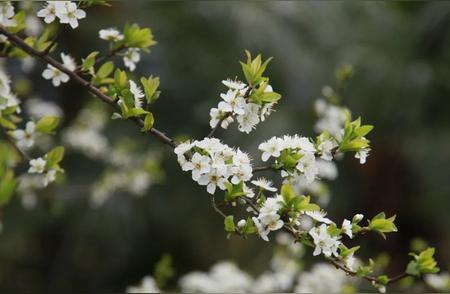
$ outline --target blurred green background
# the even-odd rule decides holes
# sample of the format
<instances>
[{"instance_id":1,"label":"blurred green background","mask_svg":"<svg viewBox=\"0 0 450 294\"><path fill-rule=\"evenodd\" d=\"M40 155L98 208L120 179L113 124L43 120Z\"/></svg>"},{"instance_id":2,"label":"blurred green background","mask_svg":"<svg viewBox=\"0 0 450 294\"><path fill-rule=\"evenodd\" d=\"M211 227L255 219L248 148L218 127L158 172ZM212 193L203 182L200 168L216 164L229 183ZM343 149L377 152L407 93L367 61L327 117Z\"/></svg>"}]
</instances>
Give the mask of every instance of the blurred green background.
<instances>
[{"instance_id":1,"label":"blurred green background","mask_svg":"<svg viewBox=\"0 0 450 294\"><path fill-rule=\"evenodd\" d=\"M116 1L111 8L97 7L87 11L87 19L82 20L78 30L66 30L57 51L68 52L79 60L93 50L107 51L106 43L98 39L98 30L109 27L121 27L128 21L151 27L158 43L137 67L136 75L160 75L162 95L154 107L156 126L171 135L188 135L199 139L209 131L209 109L218 104L222 78L240 76L239 60L244 60L244 49L274 57L267 71L272 85L284 97L274 114L249 135L239 133L234 125L228 130L217 133L227 144L248 150L258 162L257 144L273 135L294 134L312 136L315 119L313 104L323 86L334 82L334 69L343 64L352 64L356 72L345 91L345 103L356 116L361 115L364 122L376 125L370 136L374 146L367 164L361 166L350 155L339 163L339 179L331 184L332 197L328 209L331 218L339 220L357 213L371 217L381 211L397 215L399 233L389 235L386 242L376 235L362 238L361 256L366 258L385 250L394 258L387 271L394 274L403 269L409 259L407 255L411 239L422 236L436 249L441 268L447 269L450 261L450 69L450 2L311 2L208 1L190 2ZM133 125L125 122L113 122L108 128L109 135L115 137L127 136L148 143L148 148L161 151L166 181L154 186L141 200L118 193L100 208L90 208L87 202L89 188L102 166L78 154L69 155L64 162L67 175L66 183L43 191L37 208L26 211L16 199L3 212L4 230L0 236L0 292L123 291L127 285L136 283L145 275L152 273L154 265L164 253L171 253L178 276L191 270L205 270L220 259L230 259L255 275L264 271L271 255L271 245L255 238L226 240L221 217L211 209L209 195L180 170L170 150L149 137L143 137ZM56 89L40 77L43 67L39 63L32 73L33 91L44 98L58 103L66 113L65 124L69 124L90 97L83 89L70 82Z\"/></svg>"}]
</instances>

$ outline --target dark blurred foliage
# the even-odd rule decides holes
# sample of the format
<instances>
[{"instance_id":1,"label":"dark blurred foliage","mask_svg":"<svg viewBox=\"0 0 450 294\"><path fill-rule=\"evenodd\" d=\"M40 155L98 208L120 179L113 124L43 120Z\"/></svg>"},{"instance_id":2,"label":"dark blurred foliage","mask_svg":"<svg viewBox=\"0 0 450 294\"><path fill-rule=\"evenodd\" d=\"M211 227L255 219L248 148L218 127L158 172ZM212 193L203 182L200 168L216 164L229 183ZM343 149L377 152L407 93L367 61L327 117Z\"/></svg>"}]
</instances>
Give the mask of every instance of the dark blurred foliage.
<instances>
[{"instance_id":1,"label":"dark blurred foliage","mask_svg":"<svg viewBox=\"0 0 450 294\"><path fill-rule=\"evenodd\" d=\"M97 7L91 10L79 29L64 31L59 49L80 58L95 50L107 51L106 44L98 38L98 29L114 26L121 27L128 21L151 27L159 43L138 67L136 75L156 74L161 77L162 96L154 107L156 126L171 135L187 135L200 138L208 132L209 109L217 104L222 79L240 74L238 60L244 58L244 49L274 57L268 71L273 87L284 96L276 112L251 135L240 134L235 127L218 133L226 143L251 151L258 162L257 143L274 135L296 133L311 136L315 118L312 109L313 102L320 94L322 86L333 83L335 67L347 63L354 65L355 75L345 90L345 102L355 116L361 115L364 122L377 126L370 136L373 141L373 150L367 164L362 166L349 156L339 163L340 177L332 186L332 200L329 206L330 216L338 221L360 212L370 217L381 211L397 215L399 233L389 235L386 242L378 236L363 237L361 255L366 258L378 252L388 252L393 257L388 273L402 271L408 259L409 241L415 237L423 237L437 249L440 266L447 269L449 263L450 231L450 98L450 2L236 2L191 2L115 1L112 8ZM87 205L88 184L93 181L100 168L96 163L77 155L67 157L65 163L68 178L66 184L41 193L39 207L25 212L17 200L4 210L4 231L0 236L0 292L123 291L126 285L138 282L142 276L152 273L154 265L165 252L172 255L178 276L190 270L204 270L220 259L231 259L254 274L263 271L270 256L271 245L254 238L250 240L226 239L221 217L212 210L208 194L179 169L171 150L161 146L151 137L144 137L128 122L113 122L112 136L132 135L138 140L149 140L153 149L164 150L163 166L167 176L165 182L154 187L146 197L139 199L117 194L101 208L93 209ZM56 89L40 77L43 67L38 65L32 76L34 92L61 105L66 112L66 125L90 98L78 85L70 83Z\"/></svg>"}]
</instances>

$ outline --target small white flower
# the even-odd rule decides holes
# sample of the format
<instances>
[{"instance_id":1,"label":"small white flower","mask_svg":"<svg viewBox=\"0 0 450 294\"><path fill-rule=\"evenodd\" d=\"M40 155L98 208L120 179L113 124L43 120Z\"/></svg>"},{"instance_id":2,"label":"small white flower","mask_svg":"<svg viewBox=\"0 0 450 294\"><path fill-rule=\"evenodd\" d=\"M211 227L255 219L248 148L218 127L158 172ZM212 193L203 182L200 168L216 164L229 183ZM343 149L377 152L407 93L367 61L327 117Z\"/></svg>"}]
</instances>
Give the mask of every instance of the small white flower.
<instances>
[{"instance_id":1,"label":"small white flower","mask_svg":"<svg viewBox=\"0 0 450 294\"><path fill-rule=\"evenodd\" d=\"M263 215L272 215L277 214L279 209L281 208L281 204L280 204L278 199L276 198L268 198L264 203L263 207L260 210L260 216Z\"/></svg>"},{"instance_id":2,"label":"small white flower","mask_svg":"<svg viewBox=\"0 0 450 294\"><path fill-rule=\"evenodd\" d=\"M243 228L246 224L246 220L245 219L241 219L237 224L238 228Z\"/></svg>"},{"instance_id":3,"label":"small white flower","mask_svg":"<svg viewBox=\"0 0 450 294\"><path fill-rule=\"evenodd\" d=\"M315 246L316 246L313 255L316 256L322 253L327 257L331 257L333 255L337 257L339 255L337 251L339 246L342 243L338 239L338 237L332 237L328 232L328 228L326 224L321 224L321 226L317 228L313 228L308 232L313 239Z\"/></svg>"},{"instance_id":4,"label":"small white flower","mask_svg":"<svg viewBox=\"0 0 450 294\"><path fill-rule=\"evenodd\" d=\"M211 194L215 193L217 187L218 187L222 190L225 190L225 187L226 179L225 179L215 171L210 172L210 173L203 175L199 178L198 183L201 185L206 185L207 187L207 192Z\"/></svg>"},{"instance_id":5,"label":"small white flower","mask_svg":"<svg viewBox=\"0 0 450 294\"><path fill-rule=\"evenodd\" d=\"M332 222L330 219L326 218L326 212L324 211L306 211L305 214L309 216L313 219L319 222L321 222L327 224L331 224Z\"/></svg>"},{"instance_id":6,"label":"small white flower","mask_svg":"<svg viewBox=\"0 0 450 294\"><path fill-rule=\"evenodd\" d=\"M325 160L330 161L333 159L333 155L332 153L333 149L337 146L335 142L331 140L324 140L319 144L317 148L320 154L321 154L321 158Z\"/></svg>"},{"instance_id":7,"label":"small white flower","mask_svg":"<svg viewBox=\"0 0 450 294\"><path fill-rule=\"evenodd\" d=\"M256 186L268 191L275 192L277 191L277 188L273 187L272 184L274 184L270 181L264 178L260 178L258 179L251 182L251 183Z\"/></svg>"},{"instance_id":8,"label":"small white flower","mask_svg":"<svg viewBox=\"0 0 450 294\"><path fill-rule=\"evenodd\" d=\"M125 54L123 58L124 65L129 68L130 71L134 71L136 67L136 62L137 64L140 60L139 48L129 48Z\"/></svg>"},{"instance_id":9,"label":"small white flower","mask_svg":"<svg viewBox=\"0 0 450 294\"><path fill-rule=\"evenodd\" d=\"M61 58L65 67L71 71L73 71L75 70L77 66L73 58L68 54L61 53Z\"/></svg>"},{"instance_id":10,"label":"small white flower","mask_svg":"<svg viewBox=\"0 0 450 294\"><path fill-rule=\"evenodd\" d=\"M244 98L240 96L239 97L237 90L228 90L226 94L220 94L220 96L224 101L220 102L218 106L220 110L224 111L225 112L233 112L236 114L242 115L245 114L245 108L246 104Z\"/></svg>"},{"instance_id":11,"label":"small white flower","mask_svg":"<svg viewBox=\"0 0 450 294\"><path fill-rule=\"evenodd\" d=\"M307 152L308 153L303 153L303 155L299 160L296 167L297 170L303 173L308 184L313 182L315 179L319 172L319 171L318 167L316 163L314 154Z\"/></svg>"},{"instance_id":12,"label":"small white flower","mask_svg":"<svg viewBox=\"0 0 450 294\"><path fill-rule=\"evenodd\" d=\"M13 18L15 13L14 12L14 6L8 1L0 2L0 25L4 26L5 27L15 27L17 24L15 20Z\"/></svg>"},{"instance_id":13,"label":"small white flower","mask_svg":"<svg viewBox=\"0 0 450 294\"><path fill-rule=\"evenodd\" d=\"M354 271L358 268L357 267L358 260L355 258L353 253L352 253L345 257L343 261L346 267L353 271Z\"/></svg>"},{"instance_id":14,"label":"small white flower","mask_svg":"<svg viewBox=\"0 0 450 294\"><path fill-rule=\"evenodd\" d=\"M46 187L51 183L55 181L56 177L56 170L52 169L48 170L43 179L43 186Z\"/></svg>"},{"instance_id":15,"label":"small white flower","mask_svg":"<svg viewBox=\"0 0 450 294\"><path fill-rule=\"evenodd\" d=\"M56 68L49 64L48 64L46 69L43 71L42 75L45 79L50 80L51 78L53 86L58 87L61 83L65 83L69 81L69 76L65 73Z\"/></svg>"},{"instance_id":16,"label":"small white flower","mask_svg":"<svg viewBox=\"0 0 450 294\"><path fill-rule=\"evenodd\" d=\"M209 172L211 168L210 163L211 162L210 158L206 156L202 156L201 154L197 153L195 153L192 157L191 162L193 166L192 171L192 179L196 181L198 181L201 175L205 174Z\"/></svg>"},{"instance_id":17,"label":"small white flower","mask_svg":"<svg viewBox=\"0 0 450 294\"><path fill-rule=\"evenodd\" d=\"M228 80L223 80L222 83L227 87L232 90L240 90L244 89L247 85L244 83L240 81L234 81L230 79L226 79Z\"/></svg>"},{"instance_id":18,"label":"small white flower","mask_svg":"<svg viewBox=\"0 0 450 294\"><path fill-rule=\"evenodd\" d=\"M141 89L134 81L130 80L129 82L130 86L130 92L133 94L135 102L135 108L142 108L143 104L143 102L142 98L145 96Z\"/></svg>"},{"instance_id":19,"label":"small white flower","mask_svg":"<svg viewBox=\"0 0 450 294\"><path fill-rule=\"evenodd\" d=\"M366 162L366 160L369 155L369 153L370 149L361 149L363 150L359 150L355 155L355 159L356 158L360 160L360 164L365 164Z\"/></svg>"},{"instance_id":20,"label":"small white flower","mask_svg":"<svg viewBox=\"0 0 450 294\"><path fill-rule=\"evenodd\" d=\"M271 156L276 158L280 156L283 142L280 138L273 137L266 142L260 144L258 148L261 151L263 151L262 156L262 161L267 161Z\"/></svg>"},{"instance_id":21,"label":"small white flower","mask_svg":"<svg viewBox=\"0 0 450 294\"><path fill-rule=\"evenodd\" d=\"M345 218L342 224L342 229L345 234L348 235L349 238L353 238L352 229L352 225L351 221L350 221L346 219Z\"/></svg>"},{"instance_id":22,"label":"small white flower","mask_svg":"<svg viewBox=\"0 0 450 294\"><path fill-rule=\"evenodd\" d=\"M260 108L260 106L256 104L252 103L245 104L245 106L244 115L238 115L236 119L239 125L238 126L238 130L242 132L249 133L253 130L260 121L258 113Z\"/></svg>"},{"instance_id":23,"label":"small white flower","mask_svg":"<svg viewBox=\"0 0 450 294\"><path fill-rule=\"evenodd\" d=\"M35 129L35 123L31 121L28 121L26 125L25 130L16 130L12 131L12 135L13 137L16 141L17 146L20 148L30 148L34 145Z\"/></svg>"},{"instance_id":24,"label":"small white flower","mask_svg":"<svg viewBox=\"0 0 450 294\"><path fill-rule=\"evenodd\" d=\"M254 217L252 219L258 231L258 233L263 240L265 241L269 241L268 237L268 233L270 232L266 226L262 224L258 218Z\"/></svg>"},{"instance_id":25,"label":"small white flower","mask_svg":"<svg viewBox=\"0 0 450 294\"><path fill-rule=\"evenodd\" d=\"M120 33L117 29L113 28L109 28L107 29L103 29L99 31L99 35L100 39L106 40L109 41L116 42L124 39L124 35Z\"/></svg>"},{"instance_id":26,"label":"small white flower","mask_svg":"<svg viewBox=\"0 0 450 294\"><path fill-rule=\"evenodd\" d=\"M64 1L65 6L65 10L61 9L60 13L58 9L58 4L56 4L56 13L60 20L60 23L69 23L72 28L74 29L78 27L78 19L82 19L86 17L86 14L84 10L78 9L77 4L73 3L69 1Z\"/></svg>"},{"instance_id":27,"label":"small white flower","mask_svg":"<svg viewBox=\"0 0 450 294\"><path fill-rule=\"evenodd\" d=\"M65 4L61 1L47 1L47 2L46 6L42 9L38 11L37 16L39 17L43 17L46 24L51 23L56 19L57 15L57 7L58 9L58 13L61 13L65 8Z\"/></svg>"},{"instance_id":28,"label":"small white flower","mask_svg":"<svg viewBox=\"0 0 450 294\"><path fill-rule=\"evenodd\" d=\"M30 167L28 171L30 173L43 173L45 169L46 165L46 159L45 161L42 157L38 157L40 158L32 159L29 162Z\"/></svg>"}]
</instances>

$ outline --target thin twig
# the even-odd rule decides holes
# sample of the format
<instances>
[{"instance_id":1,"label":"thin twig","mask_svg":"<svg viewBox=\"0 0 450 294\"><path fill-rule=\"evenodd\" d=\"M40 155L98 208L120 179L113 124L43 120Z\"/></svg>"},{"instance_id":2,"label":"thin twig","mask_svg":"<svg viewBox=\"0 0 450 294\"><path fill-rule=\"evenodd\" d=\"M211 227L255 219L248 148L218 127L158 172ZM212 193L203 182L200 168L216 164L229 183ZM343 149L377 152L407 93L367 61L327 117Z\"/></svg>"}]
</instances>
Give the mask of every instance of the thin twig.
<instances>
[{"instance_id":1,"label":"thin twig","mask_svg":"<svg viewBox=\"0 0 450 294\"><path fill-rule=\"evenodd\" d=\"M225 218L226 218L225 212L224 214L223 211L219 209L217 205L216 206L215 197L213 194L211 198L212 205L215 211Z\"/></svg>"},{"instance_id":2,"label":"thin twig","mask_svg":"<svg viewBox=\"0 0 450 294\"><path fill-rule=\"evenodd\" d=\"M89 92L102 101L107 104L116 111L120 113L120 108L114 100L94 86L90 82L86 80L76 73L66 68L65 66L49 56L42 53L27 44L20 38L14 34L7 31L7 30L0 26L0 33L6 36L11 43L20 48L24 51L30 55L43 61L44 62L53 66L62 72L66 73L71 78L78 83L85 87ZM176 147L174 140L166 135L162 132L155 128L151 128L148 132L155 136L163 143L173 148ZM131 120L141 128L144 126L144 121L140 118L136 118L134 117L129 119Z\"/></svg>"}]
</instances>

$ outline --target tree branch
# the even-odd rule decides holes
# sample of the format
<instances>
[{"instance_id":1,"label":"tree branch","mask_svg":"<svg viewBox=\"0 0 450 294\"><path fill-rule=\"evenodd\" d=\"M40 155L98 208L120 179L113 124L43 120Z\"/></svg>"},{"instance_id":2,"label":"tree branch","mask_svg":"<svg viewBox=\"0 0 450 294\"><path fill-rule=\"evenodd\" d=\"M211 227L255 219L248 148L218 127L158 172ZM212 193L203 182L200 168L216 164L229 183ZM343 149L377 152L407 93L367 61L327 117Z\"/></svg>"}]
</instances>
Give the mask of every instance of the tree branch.
<instances>
[{"instance_id":1,"label":"tree branch","mask_svg":"<svg viewBox=\"0 0 450 294\"><path fill-rule=\"evenodd\" d=\"M31 160L31 158L28 154L21 150L9 136L3 128L1 128L2 130L3 135L4 133L5 138L10 145L25 159L29 161Z\"/></svg>"},{"instance_id":2,"label":"tree branch","mask_svg":"<svg viewBox=\"0 0 450 294\"><path fill-rule=\"evenodd\" d=\"M43 53L38 51L24 42L23 40L14 34L9 32L4 28L0 26L0 33L6 36L10 42L24 51L30 55L42 61L47 64L49 64L56 68L62 72L66 73L71 78L78 83L85 87L89 92L102 101L110 106L115 111L120 112L120 108L114 100L107 95L102 92L88 81L83 78L75 72L69 70L62 64L54 59ZM155 128L151 128L148 132L155 136L158 140L167 145L173 148L176 147L174 140L166 135L162 132ZM139 118L130 118L133 122L141 128L144 126L144 121Z\"/></svg>"}]
</instances>

